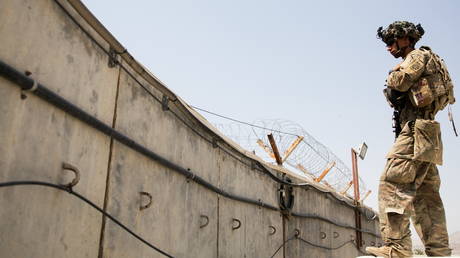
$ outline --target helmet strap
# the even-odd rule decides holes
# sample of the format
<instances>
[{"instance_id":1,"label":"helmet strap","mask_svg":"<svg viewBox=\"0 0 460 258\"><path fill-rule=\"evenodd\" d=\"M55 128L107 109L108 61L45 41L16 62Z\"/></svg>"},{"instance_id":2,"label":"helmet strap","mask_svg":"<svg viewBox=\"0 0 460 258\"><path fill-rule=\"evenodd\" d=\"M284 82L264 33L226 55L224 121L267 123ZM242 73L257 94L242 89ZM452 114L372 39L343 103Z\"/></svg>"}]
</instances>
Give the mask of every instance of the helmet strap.
<instances>
[{"instance_id":1,"label":"helmet strap","mask_svg":"<svg viewBox=\"0 0 460 258\"><path fill-rule=\"evenodd\" d=\"M396 38L395 40L397 48L397 50L396 54L398 57L402 57L403 55L403 54L408 47L409 46L402 47L402 48L400 47L398 42Z\"/></svg>"}]
</instances>

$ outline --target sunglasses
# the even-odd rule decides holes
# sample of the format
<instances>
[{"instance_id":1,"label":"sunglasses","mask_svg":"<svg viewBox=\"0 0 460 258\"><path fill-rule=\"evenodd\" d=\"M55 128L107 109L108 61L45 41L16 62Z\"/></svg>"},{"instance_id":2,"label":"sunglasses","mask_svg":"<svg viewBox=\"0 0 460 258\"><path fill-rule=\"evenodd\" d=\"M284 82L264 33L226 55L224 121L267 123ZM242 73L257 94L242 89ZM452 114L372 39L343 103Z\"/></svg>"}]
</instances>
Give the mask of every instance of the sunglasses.
<instances>
[{"instance_id":1,"label":"sunglasses","mask_svg":"<svg viewBox=\"0 0 460 258\"><path fill-rule=\"evenodd\" d=\"M393 39L389 39L389 40L385 42L387 47L388 47L392 46L395 42L397 40Z\"/></svg>"}]
</instances>

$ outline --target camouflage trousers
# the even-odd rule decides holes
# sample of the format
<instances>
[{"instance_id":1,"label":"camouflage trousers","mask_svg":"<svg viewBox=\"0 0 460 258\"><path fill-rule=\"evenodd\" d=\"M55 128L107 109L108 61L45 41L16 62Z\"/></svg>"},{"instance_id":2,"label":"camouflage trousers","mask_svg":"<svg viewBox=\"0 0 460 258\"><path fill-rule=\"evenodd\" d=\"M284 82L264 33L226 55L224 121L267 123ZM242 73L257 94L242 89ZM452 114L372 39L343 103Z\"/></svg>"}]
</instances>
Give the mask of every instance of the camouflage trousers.
<instances>
[{"instance_id":1,"label":"camouflage trousers","mask_svg":"<svg viewBox=\"0 0 460 258\"><path fill-rule=\"evenodd\" d=\"M420 134L426 138L438 134L431 132L420 132L416 134L417 130L424 129L423 125L407 123L404 127L387 157L387 162L380 180L379 191L380 228L383 241L388 245L399 250L412 251L411 233L409 228L411 217L417 232L425 245L425 253L430 256L450 256L451 252L449 246L444 207L439 192L440 180L436 164L431 162L414 160L414 150L421 147L416 145L438 144L437 148L442 150L442 144L432 139L428 139L431 143L424 142L420 143L424 139L419 139ZM431 146L424 146L427 150Z\"/></svg>"}]
</instances>

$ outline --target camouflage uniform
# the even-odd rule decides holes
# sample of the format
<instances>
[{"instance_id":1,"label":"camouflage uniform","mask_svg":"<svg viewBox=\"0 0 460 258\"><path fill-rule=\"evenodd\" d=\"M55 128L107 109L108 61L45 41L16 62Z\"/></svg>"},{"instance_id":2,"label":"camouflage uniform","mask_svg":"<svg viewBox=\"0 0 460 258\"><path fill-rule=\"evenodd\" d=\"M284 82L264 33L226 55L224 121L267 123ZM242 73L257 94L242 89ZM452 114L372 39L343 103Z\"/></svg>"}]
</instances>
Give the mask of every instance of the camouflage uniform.
<instances>
[{"instance_id":1,"label":"camouflage uniform","mask_svg":"<svg viewBox=\"0 0 460 258\"><path fill-rule=\"evenodd\" d=\"M387 163L380 179L379 196L380 225L383 239L387 245L403 254L411 253L412 246L409 227L411 216L417 231L425 245L427 256L448 256L452 253L449 247L444 208L439 194L440 180L436 165L442 165L442 145L439 122L434 121L436 113L442 108L437 100L425 107L421 108L415 107L407 96L400 112L400 122L402 130L387 156ZM432 83L442 79L440 75L441 69L433 59L437 57L428 47L421 47L410 52L400 66L400 70L391 72L387 79L387 87L408 94L409 89L423 77L428 78Z\"/></svg>"}]
</instances>

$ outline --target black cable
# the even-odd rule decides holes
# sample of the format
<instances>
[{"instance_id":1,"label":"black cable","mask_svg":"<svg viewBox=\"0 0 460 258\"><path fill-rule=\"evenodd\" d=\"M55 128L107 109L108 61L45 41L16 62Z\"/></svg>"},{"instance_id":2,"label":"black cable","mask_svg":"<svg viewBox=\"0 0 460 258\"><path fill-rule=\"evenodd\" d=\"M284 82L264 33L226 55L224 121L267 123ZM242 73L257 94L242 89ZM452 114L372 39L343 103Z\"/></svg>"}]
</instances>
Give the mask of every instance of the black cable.
<instances>
[{"instance_id":1,"label":"black cable","mask_svg":"<svg viewBox=\"0 0 460 258\"><path fill-rule=\"evenodd\" d=\"M108 56L110 56L109 51L108 51L97 41L94 38L88 31L84 29L80 23L66 10L58 0L53 0L69 18L88 36L95 44L99 46L99 48L103 50Z\"/></svg>"},{"instance_id":2,"label":"black cable","mask_svg":"<svg viewBox=\"0 0 460 258\"><path fill-rule=\"evenodd\" d=\"M361 251L353 240L346 241L343 243L335 247L331 247L319 245L311 242L300 237L296 235L293 236L285 241L283 243L275 252L270 258L273 258L278 252L281 248L287 244L287 242L292 241L290 240L296 239L300 240L300 241L312 246L315 247L328 250L336 250L341 248L350 243L352 243L357 249L360 253L365 254L367 254L362 251Z\"/></svg>"},{"instance_id":3,"label":"black cable","mask_svg":"<svg viewBox=\"0 0 460 258\"><path fill-rule=\"evenodd\" d=\"M55 106L103 133L137 152L138 152L166 167L171 169L194 181L208 189L216 193L228 198L252 204L255 204L273 210L278 210L278 208L266 203L232 194L225 191L208 182L203 178L156 153L109 126L53 92L44 86L28 77L6 64L0 61L0 74L5 76L5 77L19 86L24 90L30 90L35 85L36 88L33 92L34 94Z\"/></svg>"},{"instance_id":4,"label":"black cable","mask_svg":"<svg viewBox=\"0 0 460 258\"><path fill-rule=\"evenodd\" d=\"M279 212L279 208L266 203L229 193L206 181L206 180L192 172L163 157L141 145L125 135L109 126L50 90L41 84L26 76L12 67L4 63L0 59L0 74L9 80L13 82L23 90L33 90L34 94L43 99L49 103L71 115L103 133L137 152L142 154L154 161L177 172L210 190L227 198L267 208ZM296 185L281 179L270 173L267 168L266 172L279 182L294 186Z\"/></svg>"},{"instance_id":5,"label":"black cable","mask_svg":"<svg viewBox=\"0 0 460 258\"><path fill-rule=\"evenodd\" d=\"M273 132L275 132L283 134L295 136L299 137L299 135L287 132L285 132L278 130L274 130L274 129L261 126L242 121L232 118L215 113L198 107L191 105L190 106L190 107L213 115L219 117L229 120L239 123L244 124L249 126L254 127L261 129L267 130Z\"/></svg>"},{"instance_id":6,"label":"black cable","mask_svg":"<svg viewBox=\"0 0 460 258\"><path fill-rule=\"evenodd\" d=\"M295 236L292 236L292 237L283 242L280 246L270 258L273 258L284 245L288 243L286 242L288 242L295 238Z\"/></svg>"},{"instance_id":7,"label":"black cable","mask_svg":"<svg viewBox=\"0 0 460 258\"><path fill-rule=\"evenodd\" d=\"M255 162L262 170L262 171L275 181L281 184L296 187L300 187L304 188L308 187L309 189L313 189L326 195L330 196L335 200L348 206L352 208L356 208L357 207L353 205L346 201L339 198L332 193L328 191L324 191L308 183L297 184L289 182L278 177L272 173L271 173L269 169L259 162ZM368 218L366 212L366 218L369 220L374 220ZM376 216L372 217L375 218Z\"/></svg>"},{"instance_id":8,"label":"black cable","mask_svg":"<svg viewBox=\"0 0 460 258\"><path fill-rule=\"evenodd\" d=\"M351 241L354 246L355 246L359 253L366 255L370 255L367 253L362 251L360 247L354 242L356 241Z\"/></svg>"},{"instance_id":9,"label":"black cable","mask_svg":"<svg viewBox=\"0 0 460 258\"><path fill-rule=\"evenodd\" d=\"M369 234L375 237L380 238L380 236L376 234L375 233L364 229L360 229L349 225L339 223L327 218L314 214L305 214L292 212L291 215L297 217L305 218L316 219L324 221L339 227L347 228L348 229L352 229L360 232Z\"/></svg>"},{"instance_id":10,"label":"black cable","mask_svg":"<svg viewBox=\"0 0 460 258\"><path fill-rule=\"evenodd\" d=\"M299 240L312 246L319 248L330 250L335 250L339 249L348 244L355 241L351 240L347 241L336 247L329 247L316 244L308 241L300 237L298 237Z\"/></svg>"},{"instance_id":11,"label":"black cable","mask_svg":"<svg viewBox=\"0 0 460 258\"><path fill-rule=\"evenodd\" d=\"M36 181L12 181L10 182L6 182L0 183L0 187L6 187L26 185L37 185L49 187L68 192L69 193L75 196L81 200L85 202L111 220L123 229L142 242L153 249L164 255L168 257L173 258L174 257L170 255L156 247L152 244L141 237L119 221L111 215L83 196L69 188L65 186L50 183L46 182Z\"/></svg>"}]
</instances>

